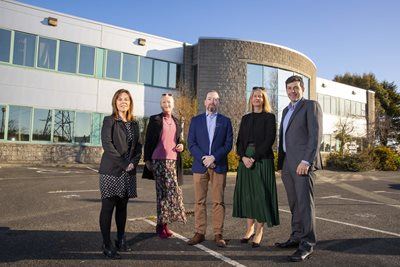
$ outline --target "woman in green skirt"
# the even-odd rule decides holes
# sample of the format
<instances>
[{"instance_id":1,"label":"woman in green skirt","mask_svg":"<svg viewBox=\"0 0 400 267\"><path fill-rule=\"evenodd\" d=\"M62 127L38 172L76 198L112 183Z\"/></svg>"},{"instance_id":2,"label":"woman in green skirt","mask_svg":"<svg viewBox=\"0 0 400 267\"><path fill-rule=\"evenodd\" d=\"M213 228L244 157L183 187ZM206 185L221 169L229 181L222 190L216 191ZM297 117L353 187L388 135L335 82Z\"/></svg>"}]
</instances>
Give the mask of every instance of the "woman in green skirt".
<instances>
[{"instance_id":1,"label":"woman in green skirt","mask_svg":"<svg viewBox=\"0 0 400 267\"><path fill-rule=\"evenodd\" d=\"M237 142L237 153L241 160L237 172L237 178L235 188L233 206L233 217L247 218L247 230L240 243L248 243L252 237L252 248L259 247L263 236L263 227L265 222L270 227L275 225L279 225L279 219L274 164L273 160L274 156L272 146L276 137L276 123L275 116L271 111L271 107L264 87L254 87L249 100L249 114L243 115L241 122Z\"/></svg>"}]
</instances>

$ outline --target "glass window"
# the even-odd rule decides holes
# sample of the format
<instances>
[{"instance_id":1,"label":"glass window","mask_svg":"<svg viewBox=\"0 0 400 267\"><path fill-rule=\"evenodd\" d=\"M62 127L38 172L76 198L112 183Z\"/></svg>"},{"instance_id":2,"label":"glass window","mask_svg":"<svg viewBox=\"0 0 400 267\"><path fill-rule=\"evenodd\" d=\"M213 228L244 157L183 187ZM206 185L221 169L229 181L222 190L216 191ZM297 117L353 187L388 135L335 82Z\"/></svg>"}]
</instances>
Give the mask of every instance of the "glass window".
<instances>
[{"instance_id":1,"label":"glass window","mask_svg":"<svg viewBox=\"0 0 400 267\"><path fill-rule=\"evenodd\" d=\"M8 129L8 140L15 141L29 141L30 130L31 120L31 115L32 109L28 107L14 106L10 106L9 114Z\"/></svg>"},{"instance_id":2,"label":"glass window","mask_svg":"<svg viewBox=\"0 0 400 267\"><path fill-rule=\"evenodd\" d=\"M168 63L163 61L155 60L154 61L154 74L153 79L154 77L153 84L154 86L167 87L168 71Z\"/></svg>"},{"instance_id":3,"label":"glass window","mask_svg":"<svg viewBox=\"0 0 400 267\"><path fill-rule=\"evenodd\" d=\"M80 45L79 65L79 73L89 75L93 75L94 73L94 64L95 48L82 45Z\"/></svg>"},{"instance_id":4,"label":"glass window","mask_svg":"<svg viewBox=\"0 0 400 267\"><path fill-rule=\"evenodd\" d=\"M317 100L319 103L323 111L323 98L324 100L323 95L319 94L318 94L317 95Z\"/></svg>"},{"instance_id":5,"label":"glass window","mask_svg":"<svg viewBox=\"0 0 400 267\"><path fill-rule=\"evenodd\" d=\"M72 136L74 112L70 111L62 110L55 110L54 116L54 120L53 141L56 142L72 142Z\"/></svg>"},{"instance_id":6,"label":"glass window","mask_svg":"<svg viewBox=\"0 0 400 267\"><path fill-rule=\"evenodd\" d=\"M93 113L92 116L92 125L91 140L91 144L98 145L102 144L101 143L101 139L100 137L102 122L102 114L98 113Z\"/></svg>"},{"instance_id":7,"label":"glass window","mask_svg":"<svg viewBox=\"0 0 400 267\"><path fill-rule=\"evenodd\" d=\"M37 62L37 66L41 68L51 69L55 69L55 64L56 50L57 42L58 41L41 37L39 38L38 57Z\"/></svg>"},{"instance_id":8,"label":"glass window","mask_svg":"<svg viewBox=\"0 0 400 267\"><path fill-rule=\"evenodd\" d=\"M51 139L51 133L52 115L52 111L48 109L34 109L33 129L32 140L37 141L50 141Z\"/></svg>"},{"instance_id":9,"label":"glass window","mask_svg":"<svg viewBox=\"0 0 400 267\"><path fill-rule=\"evenodd\" d=\"M356 102L355 101L351 101L351 115L355 116L356 114L357 116L356 111Z\"/></svg>"},{"instance_id":10,"label":"glass window","mask_svg":"<svg viewBox=\"0 0 400 267\"><path fill-rule=\"evenodd\" d=\"M76 73L77 59L78 44L64 41L60 41L59 53L58 68L59 71L67 72L72 73Z\"/></svg>"},{"instance_id":11,"label":"glass window","mask_svg":"<svg viewBox=\"0 0 400 267\"><path fill-rule=\"evenodd\" d=\"M365 116L366 114L366 104L362 103L361 106L361 116Z\"/></svg>"},{"instance_id":12,"label":"glass window","mask_svg":"<svg viewBox=\"0 0 400 267\"><path fill-rule=\"evenodd\" d=\"M347 116L351 115L351 104L350 100L345 100L345 107L344 111L345 109L345 114L343 115Z\"/></svg>"},{"instance_id":13,"label":"glass window","mask_svg":"<svg viewBox=\"0 0 400 267\"><path fill-rule=\"evenodd\" d=\"M324 102L323 106L324 106L323 112L329 114L331 113L331 109L330 96L326 95L324 95Z\"/></svg>"},{"instance_id":14,"label":"glass window","mask_svg":"<svg viewBox=\"0 0 400 267\"><path fill-rule=\"evenodd\" d=\"M332 97L331 95L331 114L333 115L337 115L337 99L336 97Z\"/></svg>"},{"instance_id":15,"label":"glass window","mask_svg":"<svg viewBox=\"0 0 400 267\"><path fill-rule=\"evenodd\" d=\"M357 116L361 116L361 103L359 102L355 102L356 106L356 114Z\"/></svg>"},{"instance_id":16,"label":"glass window","mask_svg":"<svg viewBox=\"0 0 400 267\"><path fill-rule=\"evenodd\" d=\"M343 98L340 98L339 101L339 105L340 115L344 116L346 115L345 108L345 102Z\"/></svg>"},{"instance_id":17,"label":"glass window","mask_svg":"<svg viewBox=\"0 0 400 267\"><path fill-rule=\"evenodd\" d=\"M263 84L263 66L259 65L249 64L247 64L247 83L246 90L249 92L251 92L252 88L256 86L262 86Z\"/></svg>"},{"instance_id":18,"label":"glass window","mask_svg":"<svg viewBox=\"0 0 400 267\"><path fill-rule=\"evenodd\" d=\"M124 53L123 56L123 65L122 78L124 81L137 82L138 70L138 56L127 54Z\"/></svg>"},{"instance_id":19,"label":"glass window","mask_svg":"<svg viewBox=\"0 0 400 267\"><path fill-rule=\"evenodd\" d=\"M74 142L81 143L90 143L91 125L91 114L89 113L85 113L77 112L76 115L75 131L74 138Z\"/></svg>"},{"instance_id":20,"label":"glass window","mask_svg":"<svg viewBox=\"0 0 400 267\"><path fill-rule=\"evenodd\" d=\"M120 75L121 71L120 69L121 59L121 53L119 52L107 50L107 60L106 73L106 77L116 79L120 79Z\"/></svg>"},{"instance_id":21,"label":"glass window","mask_svg":"<svg viewBox=\"0 0 400 267\"><path fill-rule=\"evenodd\" d=\"M10 57L10 53L11 35L11 31L0 29L0 61L7 62L9 62Z\"/></svg>"},{"instance_id":22,"label":"glass window","mask_svg":"<svg viewBox=\"0 0 400 267\"><path fill-rule=\"evenodd\" d=\"M0 111L0 139L4 139L5 129L5 125L6 121L5 123L6 110L7 110L6 106L0 105L1 110Z\"/></svg>"},{"instance_id":23,"label":"glass window","mask_svg":"<svg viewBox=\"0 0 400 267\"><path fill-rule=\"evenodd\" d=\"M278 98L278 69L264 66L263 69L263 85L266 89L266 90L273 112L277 113L277 108L278 108L277 104Z\"/></svg>"},{"instance_id":24,"label":"glass window","mask_svg":"<svg viewBox=\"0 0 400 267\"><path fill-rule=\"evenodd\" d=\"M35 46L36 40L36 36L31 34L28 34L20 32L15 32L14 39L13 65L14 64L33 67L34 66Z\"/></svg>"},{"instance_id":25,"label":"glass window","mask_svg":"<svg viewBox=\"0 0 400 267\"><path fill-rule=\"evenodd\" d=\"M169 63L169 74L168 83L168 87L172 88L176 88L177 74L177 64L171 63Z\"/></svg>"},{"instance_id":26,"label":"glass window","mask_svg":"<svg viewBox=\"0 0 400 267\"><path fill-rule=\"evenodd\" d=\"M140 74L139 78L141 83L148 84L150 85L152 81L152 76L153 60L148 58L142 57L140 59Z\"/></svg>"}]
</instances>

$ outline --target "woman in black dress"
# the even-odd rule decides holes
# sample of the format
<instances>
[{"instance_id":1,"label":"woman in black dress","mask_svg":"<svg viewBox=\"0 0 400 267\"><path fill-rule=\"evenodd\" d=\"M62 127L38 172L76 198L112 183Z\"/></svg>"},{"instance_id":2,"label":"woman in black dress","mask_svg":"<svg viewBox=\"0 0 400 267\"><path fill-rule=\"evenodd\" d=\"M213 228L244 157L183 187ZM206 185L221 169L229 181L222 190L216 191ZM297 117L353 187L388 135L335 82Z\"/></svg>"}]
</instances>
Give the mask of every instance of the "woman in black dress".
<instances>
[{"instance_id":1,"label":"woman in black dress","mask_svg":"<svg viewBox=\"0 0 400 267\"><path fill-rule=\"evenodd\" d=\"M127 216L127 206L129 198L133 198L137 197L136 186L136 168L141 157L142 145L139 140L139 129L138 124L133 115L133 104L132 97L128 90L120 89L114 95L112 102L113 114L104 118L101 134L102 145L104 150L101 160L99 172L100 174L100 188L102 203L99 222L101 231L103 238L103 253L109 258L121 258L117 251L131 251L126 243L125 231L125 227ZM117 229L117 240L115 240L115 248L112 244L110 236L111 223L114 206L116 210L115 218Z\"/></svg>"},{"instance_id":2,"label":"woman in black dress","mask_svg":"<svg viewBox=\"0 0 400 267\"><path fill-rule=\"evenodd\" d=\"M241 122L237 142L237 153L241 160L238 167L234 196L233 207L233 217L247 218L247 230L241 242L246 243L252 238L252 247L259 247L263 236L263 227L265 222L270 227L275 225L279 225L279 220L277 196L272 146L276 137L276 126L275 115L271 112L271 108L264 87L254 87L249 100L249 109L250 113L243 116Z\"/></svg>"}]
</instances>

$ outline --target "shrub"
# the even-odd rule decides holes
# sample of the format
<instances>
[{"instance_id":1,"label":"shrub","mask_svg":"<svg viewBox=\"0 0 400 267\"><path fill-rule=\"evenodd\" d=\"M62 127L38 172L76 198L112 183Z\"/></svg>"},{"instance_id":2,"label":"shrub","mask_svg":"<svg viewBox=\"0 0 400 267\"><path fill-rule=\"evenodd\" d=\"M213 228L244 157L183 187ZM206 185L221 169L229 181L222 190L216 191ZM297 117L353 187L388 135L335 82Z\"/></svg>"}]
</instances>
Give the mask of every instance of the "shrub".
<instances>
[{"instance_id":1,"label":"shrub","mask_svg":"<svg viewBox=\"0 0 400 267\"><path fill-rule=\"evenodd\" d=\"M346 171L355 171L353 172L372 170L375 164L371 158L366 152L355 154L345 154L341 155L338 153L330 153L327 159L327 166L336 169Z\"/></svg>"},{"instance_id":2,"label":"shrub","mask_svg":"<svg viewBox=\"0 0 400 267\"><path fill-rule=\"evenodd\" d=\"M373 148L371 152L371 155L375 162L375 168L379 170L388 171L395 171L399 169L400 167L400 157L396 152L389 148L384 146L379 146L374 148Z\"/></svg>"},{"instance_id":3,"label":"shrub","mask_svg":"<svg viewBox=\"0 0 400 267\"><path fill-rule=\"evenodd\" d=\"M184 170L185 169L189 169L191 168L193 163L193 159L188 149L186 149L181 153L183 165Z\"/></svg>"},{"instance_id":4,"label":"shrub","mask_svg":"<svg viewBox=\"0 0 400 267\"><path fill-rule=\"evenodd\" d=\"M232 172L233 172L237 171L238 165L239 167L239 162L240 158L239 157L236 153L236 152L232 150L232 151L229 152L228 157L228 170Z\"/></svg>"}]
</instances>

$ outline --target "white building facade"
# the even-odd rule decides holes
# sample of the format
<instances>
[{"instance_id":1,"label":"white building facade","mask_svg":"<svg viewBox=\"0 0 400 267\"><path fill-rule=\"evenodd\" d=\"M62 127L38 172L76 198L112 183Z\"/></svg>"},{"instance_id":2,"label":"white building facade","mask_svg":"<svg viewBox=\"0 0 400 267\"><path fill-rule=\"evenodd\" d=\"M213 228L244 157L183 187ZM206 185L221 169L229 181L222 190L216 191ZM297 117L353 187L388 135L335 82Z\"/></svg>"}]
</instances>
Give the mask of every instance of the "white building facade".
<instances>
[{"instance_id":1,"label":"white building facade","mask_svg":"<svg viewBox=\"0 0 400 267\"><path fill-rule=\"evenodd\" d=\"M182 80L191 80L196 94L202 95L206 89L221 89L213 84L223 85L215 76L217 72L209 74L211 64L214 58L212 43L202 39L202 47L209 47L200 54L200 42L191 48L185 43L89 20L8 0L0 0L0 162L97 162L101 153L100 133L103 117L111 113L111 99L116 90L123 88L130 90L134 100L134 114L139 117L147 117L160 111L159 100L163 93L177 94L176 86ZM307 85L306 97L317 98L324 110L324 151L331 151L337 144L333 141L334 125L343 115L355 119L357 137L365 135L368 97L363 89L348 86L315 77L315 64L297 51L295 55L305 58L311 68L311 72L288 68L284 63L274 62L275 69L254 65L258 62L249 61L240 68L242 72L247 72L247 85L245 75L234 74L235 68L231 69L233 77L240 77L243 84L237 88L244 96L248 90L249 81L258 78L258 69L262 68L261 76L267 71L275 73L277 82L281 83L281 78L295 73L303 76ZM286 96L279 94L279 87L275 86L278 96L275 103L279 108L287 102ZM294 53L289 49L269 45L272 50ZM246 42L253 46L267 46L256 42ZM233 46L242 45L241 41L232 41ZM225 97L231 93L228 89L224 91ZM250 79L249 73L254 73L255 78ZM215 80L209 83L209 76ZM225 85L230 89L232 85Z\"/></svg>"}]
</instances>

